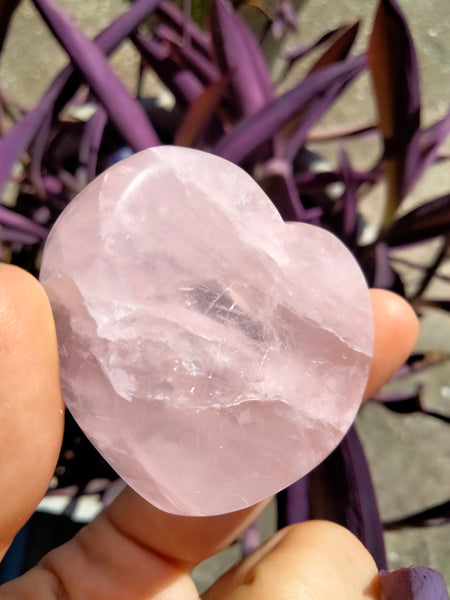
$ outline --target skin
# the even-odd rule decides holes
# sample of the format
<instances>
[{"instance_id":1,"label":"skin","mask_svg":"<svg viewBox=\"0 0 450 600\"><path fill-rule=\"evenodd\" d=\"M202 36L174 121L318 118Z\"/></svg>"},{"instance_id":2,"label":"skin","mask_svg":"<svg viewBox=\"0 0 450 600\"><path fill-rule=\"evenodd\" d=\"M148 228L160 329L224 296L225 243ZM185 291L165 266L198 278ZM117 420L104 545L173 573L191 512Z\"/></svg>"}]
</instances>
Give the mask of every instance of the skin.
<instances>
[{"instance_id":1,"label":"skin","mask_svg":"<svg viewBox=\"0 0 450 600\"><path fill-rule=\"evenodd\" d=\"M203 518L190 518L165 514L150 505L127 488L110 506L68 543L47 555L39 565L24 576L0 588L0 600L24 600L30 598L89 600L198 600L198 595L189 574L195 565L225 547L238 536L264 507L264 503L232 514ZM63 432L63 405L59 387L56 339L51 312L45 293L38 282L23 270L7 265L0 265L0 426L0 558L45 493L57 460ZM370 555L355 537L342 527L324 521L311 521L284 529L218 581L204 596L205 600L265 600L380 599L377 570ZM375 327L375 353L366 392L366 398L386 382L409 354L417 337L418 323L412 310L399 296L380 290L372 290Z\"/></svg>"}]
</instances>

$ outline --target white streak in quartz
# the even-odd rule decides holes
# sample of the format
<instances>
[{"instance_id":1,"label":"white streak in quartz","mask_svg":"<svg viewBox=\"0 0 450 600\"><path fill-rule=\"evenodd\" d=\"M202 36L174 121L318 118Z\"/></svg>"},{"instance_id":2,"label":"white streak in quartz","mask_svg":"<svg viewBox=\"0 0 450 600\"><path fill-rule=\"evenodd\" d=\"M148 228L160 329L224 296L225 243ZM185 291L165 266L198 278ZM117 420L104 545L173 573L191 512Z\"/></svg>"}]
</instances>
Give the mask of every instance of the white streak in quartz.
<instances>
[{"instance_id":1,"label":"white streak in quartz","mask_svg":"<svg viewBox=\"0 0 450 600\"><path fill-rule=\"evenodd\" d=\"M354 260L338 240L323 230L302 224L284 224L268 198L243 171L217 157L188 149L163 147L142 152L113 167L94 182L68 206L50 234L44 254L41 277L53 307L60 347L61 381L67 405L92 441L128 483L158 508L181 514L209 515L241 509L279 490L312 469L336 446L354 418L365 386L372 349L372 328L370 302L364 280Z\"/></svg>"}]
</instances>

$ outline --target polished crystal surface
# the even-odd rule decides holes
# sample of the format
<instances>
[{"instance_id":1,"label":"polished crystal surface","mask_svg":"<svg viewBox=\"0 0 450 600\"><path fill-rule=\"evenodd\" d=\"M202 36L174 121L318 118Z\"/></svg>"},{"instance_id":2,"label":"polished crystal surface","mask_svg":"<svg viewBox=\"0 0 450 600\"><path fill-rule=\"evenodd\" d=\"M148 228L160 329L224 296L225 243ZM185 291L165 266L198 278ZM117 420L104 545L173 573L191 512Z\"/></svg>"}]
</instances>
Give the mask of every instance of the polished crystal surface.
<instances>
[{"instance_id":1,"label":"polished crystal surface","mask_svg":"<svg viewBox=\"0 0 450 600\"><path fill-rule=\"evenodd\" d=\"M353 257L335 237L320 228L298 223L285 224L265 194L245 172L221 158L195 150L166 146L140 152L108 169L73 200L52 229L42 258L41 279L53 307L58 336L62 389L67 406L92 442L128 484L153 504L166 511L186 515L212 515L244 508L282 489L312 469L338 444L354 418L366 383L372 350L372 316L366 283Z\"/></svg>"}]
</instances>

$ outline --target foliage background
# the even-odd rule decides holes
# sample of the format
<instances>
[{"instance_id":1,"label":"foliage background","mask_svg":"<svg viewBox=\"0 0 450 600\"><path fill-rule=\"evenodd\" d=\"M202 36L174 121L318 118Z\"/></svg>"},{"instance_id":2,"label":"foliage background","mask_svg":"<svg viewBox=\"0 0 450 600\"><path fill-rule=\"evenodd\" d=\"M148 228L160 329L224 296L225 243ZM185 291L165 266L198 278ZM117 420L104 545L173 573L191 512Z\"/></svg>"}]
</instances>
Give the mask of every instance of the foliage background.
<instances>
[{"instance_id":1,"label":"foliage background","mask_svg":"<svg viewBox=\"0 0 450 600\"><path fill-rule=\"evenodd\" d=\"M383 518L388 520L445 500L450 496L449 450L448 433L444 424L418 415L398 416L372 404L361 412L358 425L370 460ZM64 54L48 34L45 25L29 2L23 2L14 19L12 32L8 39L0 66L0 80L4 91L23 106L33 106L53 76L67 62ZM447 0L404 0L399 2L406 15L416 44L422 78L423 126L428 125L445 114L450 96L450 6ZM450 402L449 356L450 352L450 317L443 312L427 311L424 315L418 349L424 351L438 351L441 358L430 371L416 375L400 385L413 390L415 383L427 381L425 402L429 408L448 413ZM439 527L386 533L388 556L392 569L418 562L439 569L450 582L450 525ZM360 50L365 47L364 33L370 30L376 2L371 0L360 3L349 0L330 1L310 0L300 10L300 38L303 43L311 42L326 30L359 18L364 20L358 44ZM124 7L124 0L58 0L90 38L108 24ZM354 121L373 122L374 108L370 97L368 77L361 77L351 95L351 103L345 95L326 117L326 124ZM414 191L404 208L411 208L422 200L448 192L450 178L447 165L433 166ZM112 62L127 85L132 88L137 69L136 53L126 45L114 55ZM373 158L372 145L360 140L348 144L347 149L357 161L356 166L367 166ZM450 298L450 283L442 279L436 279L430 291L434 297ZM425 262L434 249L432 241L427 249L420 249L420 256L410 256L417 251L408 249L408 258ZM377 196L371 195L364 204L370 218L376 218ZM450 261L446 261L440 274L450 276ZM406 271L407 280L414 284L415 271ZM149 78L146 83L150 91L154 89L155 81ZM450 153L450 140L446 141L445 155ZM382 194L382 190L376 189L373 194Z\"/></svg>"}]
</instances>

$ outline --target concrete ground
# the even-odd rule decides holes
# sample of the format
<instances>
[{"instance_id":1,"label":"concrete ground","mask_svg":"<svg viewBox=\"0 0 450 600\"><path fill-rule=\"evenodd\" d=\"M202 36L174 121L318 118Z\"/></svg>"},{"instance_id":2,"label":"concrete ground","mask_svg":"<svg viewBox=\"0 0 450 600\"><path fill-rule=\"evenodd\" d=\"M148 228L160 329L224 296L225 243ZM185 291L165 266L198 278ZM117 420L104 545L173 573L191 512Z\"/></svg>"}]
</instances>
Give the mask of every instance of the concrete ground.
<instances>
[{"instance_id":1,"label":"concrete ground","mask_svg":"<svg viewBox=\"0 0 450 600\"><path fill-rule=\"evenodd\" d=\"M436 420L417 415L401 416L390 413L381 406L369 405L361 409L358 425L371 465L383 519L389 520L448 499L450 495L450 443L448 427ZM23 106L32 106L41 95L49 79L65 64L66 58L48 34L45 26L28 0L24 0L14 20L12 32L0 64L0 80L3 91ZM423 123L428 124L443 115L448 107L450 95L450 5L447 0L399 0L409 22L417 46L423 94ZM417 351L441 353L442 360L426 372L416 374L400 386L412 388L418 383L425 384L425 404L429 409L450 413L450 315L428 310L423 315ZM415 563L427 564L441 571L450 584L450 525L426 529L407 529L386 534L389 563L392 569ZM359 45L363 49L365 36L370 29L376 2L371 0L365 2L312 0L304 5L300 13L300 34L304 42L311 40L327 29L360 18L364 20ZM125 7L123 0L58 0L91 37ZM326 124L350 121L369 122L375 117L367 80L362 79L353 93L352 100L343 99L327 118ZM408 200L410 206L450 190L448 166L431 170ZM212 559L198 569L196 575L199 587L203 589L221 572L238 558L237 548L231 547L218 559ZM136 69L136 55L130 46L125 45L114 57L113 62L127 84L132 88ZM429 291L435 297L450 298L450 282L437 278ZM413 258L423 262L436 251L436 244L430 244L429 249L416 251ZM363 207L371 219L376 217L377 196L373 196ZM367 158L364 147L358 146L352 150L355 160L365 162ZM266 535L270 533L274 520L273 506L265 518ZM404 270L409 286L416 284L416 272ZM447 259L439 275L450 277L450 259ZM450 151L450 139L446 147Z\"/></svg>"}]
</instances>

